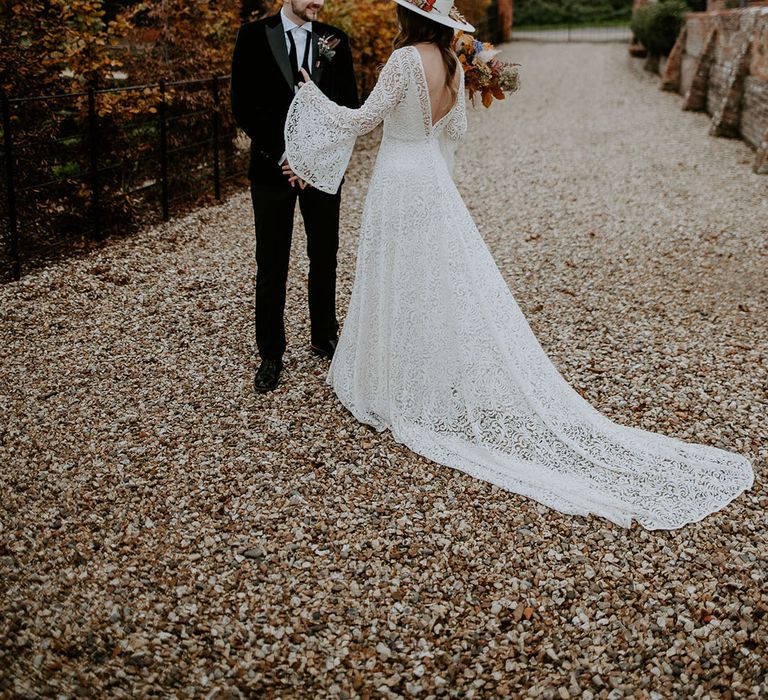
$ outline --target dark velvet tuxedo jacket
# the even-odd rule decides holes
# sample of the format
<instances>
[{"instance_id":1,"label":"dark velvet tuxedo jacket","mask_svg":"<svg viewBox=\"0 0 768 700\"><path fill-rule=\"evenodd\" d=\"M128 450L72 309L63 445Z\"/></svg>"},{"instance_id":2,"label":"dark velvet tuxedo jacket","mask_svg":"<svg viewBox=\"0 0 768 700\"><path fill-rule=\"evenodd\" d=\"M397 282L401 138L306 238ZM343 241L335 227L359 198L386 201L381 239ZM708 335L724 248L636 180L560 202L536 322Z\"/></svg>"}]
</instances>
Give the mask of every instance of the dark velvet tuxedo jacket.
<instances>
[{"instance_id":1,"label":"dark velvet tuxedo jacket","mask_svg":"<svg viewBox=\"0 0 768 700\"><path fill-rule=\"evenodd\" d=\"M290 104L294 96L293 76L282 22L279 14L244 25L238 31L232 66L232 106L235 120L251 139L251 155L249 178L254 181L284 178L278 163L284 152L284 124ZM340 30L330 25L312 21L312 80L334 102L352 108L359 107L357 89L348 37ZM317 40L321 37L337 37L339 42L332 60L320 55Z\"/></svg>"}]
</instances>

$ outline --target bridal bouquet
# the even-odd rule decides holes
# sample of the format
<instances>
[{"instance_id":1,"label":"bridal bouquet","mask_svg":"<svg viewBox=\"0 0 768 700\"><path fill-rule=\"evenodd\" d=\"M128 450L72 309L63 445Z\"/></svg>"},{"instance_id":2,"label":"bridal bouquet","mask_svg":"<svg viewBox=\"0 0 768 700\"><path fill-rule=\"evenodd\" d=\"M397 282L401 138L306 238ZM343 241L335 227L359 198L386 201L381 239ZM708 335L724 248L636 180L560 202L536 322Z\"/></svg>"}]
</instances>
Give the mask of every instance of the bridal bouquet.
<instances>
[{"instance_id":1,"label":"bridal bouquet","mask_svg":"<svg viewBox=\"0 0 768 700\"><path fill-rule=\"evenodd\" d=\"M469 93L470 100L474 103L474 97L477 92L481 95L482 103L488 109L494 98L501 100L505 98L505 93L512 93L517 91L521 85L517 68L518 64L512 64L501 61L496 58L499 51L490 43L484 43L476 40L469 34L459 31L456 35L454 42L454 50L464 71L465 86Z\"/></svg>"}]
</instances>

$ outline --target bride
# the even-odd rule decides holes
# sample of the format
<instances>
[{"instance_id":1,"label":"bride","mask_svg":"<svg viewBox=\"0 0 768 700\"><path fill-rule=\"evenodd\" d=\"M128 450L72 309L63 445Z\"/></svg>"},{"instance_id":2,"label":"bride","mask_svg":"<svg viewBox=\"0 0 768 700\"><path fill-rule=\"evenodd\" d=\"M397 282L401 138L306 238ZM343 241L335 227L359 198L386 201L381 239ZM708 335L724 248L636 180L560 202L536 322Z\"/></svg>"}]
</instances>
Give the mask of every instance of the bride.
<instances>
[{"instance_id":1,"label":"bride","mask_svg":"<svg viewBox=\"0 0 768 700\"><path fill-rule=\"evenodd\" d=\"M357 137L384 122L384 132L363 212L354 286L347 315L327 380L344 406L359 420L381 430L389 429L396 440L428 458L570 514L595 514L628 528L634 519L648 529L674 529L696 521L723 507L754 483L750 461L739 455L616 424L591 407L563 379L540 346L496 266L454 184L450 165L452 148L466 130L463 72L450 48L455 29L473 30L448 0L395 0L400 28L395 47L371 95L360 109L354 110L333 104L308 78L293 100L285 127L287 158L298 178L325 192L337 191Z\"/></svg>"}]
</instances>

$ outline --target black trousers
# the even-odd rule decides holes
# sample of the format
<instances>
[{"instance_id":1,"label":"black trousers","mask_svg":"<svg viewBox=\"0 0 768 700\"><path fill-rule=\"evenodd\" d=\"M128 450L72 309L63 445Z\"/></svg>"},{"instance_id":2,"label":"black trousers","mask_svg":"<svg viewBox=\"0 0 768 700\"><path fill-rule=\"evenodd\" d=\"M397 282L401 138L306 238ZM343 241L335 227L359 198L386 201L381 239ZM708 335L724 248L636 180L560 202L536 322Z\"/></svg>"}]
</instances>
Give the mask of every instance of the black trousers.
<instances>
[{"instance_id":1,"label":"black trousers","mask_svg":"<svg viewBox=\"0 0 768 700\"><path fill-rule=\"evenodd\" d=\"M306 231L309 263L308 294L312 344L321 344L337 337L338 327L336 316L336 267L337 263L340 193L331 195L309 187L301 191L298 185L293 189L285 178L265 181L252 181L251 190L255 222L257 271L255 313L257 346L262 359L280 359L286 348L284 313L295 205L298 200Z\"/></svg>"}]
</instances>

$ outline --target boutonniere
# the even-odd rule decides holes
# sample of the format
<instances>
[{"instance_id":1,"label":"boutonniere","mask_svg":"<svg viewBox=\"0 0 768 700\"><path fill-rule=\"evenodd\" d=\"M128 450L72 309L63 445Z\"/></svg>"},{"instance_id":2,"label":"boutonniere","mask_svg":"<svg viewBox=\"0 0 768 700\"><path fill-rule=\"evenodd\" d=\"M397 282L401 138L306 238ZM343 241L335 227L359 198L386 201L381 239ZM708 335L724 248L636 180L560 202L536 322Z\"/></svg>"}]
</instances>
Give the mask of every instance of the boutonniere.
<instances>
[{"instance_id":1,"label":"boutonniere","mask_svg":"<svg viewBox=\"0 0 768 700\"><path fill-rule=\"evenodd\" d=\"M319 67L320 63L320 59L324 59L329 62L334 58L336 53L335 49L341 42L340 38L333 35L328 35L326 36L322 36L318 38L318 47L319 57L315 67Z\"/></svg>"}]
</instances>

